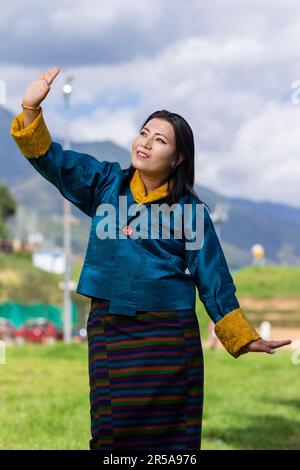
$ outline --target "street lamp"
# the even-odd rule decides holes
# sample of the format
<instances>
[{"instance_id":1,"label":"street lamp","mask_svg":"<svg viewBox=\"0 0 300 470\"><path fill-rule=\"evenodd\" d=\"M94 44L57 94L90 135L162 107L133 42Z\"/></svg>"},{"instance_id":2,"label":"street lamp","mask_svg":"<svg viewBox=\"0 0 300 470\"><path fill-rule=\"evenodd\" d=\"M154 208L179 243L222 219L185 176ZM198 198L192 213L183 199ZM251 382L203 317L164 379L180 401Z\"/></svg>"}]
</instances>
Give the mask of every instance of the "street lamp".
<instances>
[{"instance_id":1,"label":"street lamp","mask_svg":"<svg viewBox=\"0 0 300 470\"><path fill-rule=\"evenodd\" d=\"M65 343L70 343L72 336L72 309L70 281L71 281L71 209L71 205L68 200L64 199L64 214L63 218L64 224L64 246L65 264L64 287L63 321L63 334ZM71 82L74 77L72 76L68 76L65 83L62 88L64 99L65 125L64 144L63 146L64 150L71 150L70 133L70 100L72 89Z\"/></svg>"}]
</instances>

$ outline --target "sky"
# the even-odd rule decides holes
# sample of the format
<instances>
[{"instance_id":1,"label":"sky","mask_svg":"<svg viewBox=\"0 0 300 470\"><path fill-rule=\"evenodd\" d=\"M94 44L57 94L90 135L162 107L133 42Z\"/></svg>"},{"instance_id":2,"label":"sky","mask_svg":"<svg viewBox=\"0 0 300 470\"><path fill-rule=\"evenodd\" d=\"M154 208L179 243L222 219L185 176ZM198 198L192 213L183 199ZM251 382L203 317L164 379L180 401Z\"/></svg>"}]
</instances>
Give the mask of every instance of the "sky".
<instances>
[{"instance_id":1,"label":"sky","mask_svg":"<svg viewBox=\"0 0 300 470\"><path fill-rule=\"evenodd\" d=\"M150 0L59 0L10 0L2 0L0 20L0 78L6 85L6 107L15 114L19 113L23 94L31 81L50 68L58 65L62 68L42 105L44 116L51 134L62 137L64 123L62 87L69 75L73 75L71 101L71 136L74 141L111 140L129 150L142 122L154 111L164 109L178 113L188 121L193 130L196 150L195 161L197 183L227 196L247 198L256 201L273 201L300 207L300 0Z\"/></svg>"}]
</instances>

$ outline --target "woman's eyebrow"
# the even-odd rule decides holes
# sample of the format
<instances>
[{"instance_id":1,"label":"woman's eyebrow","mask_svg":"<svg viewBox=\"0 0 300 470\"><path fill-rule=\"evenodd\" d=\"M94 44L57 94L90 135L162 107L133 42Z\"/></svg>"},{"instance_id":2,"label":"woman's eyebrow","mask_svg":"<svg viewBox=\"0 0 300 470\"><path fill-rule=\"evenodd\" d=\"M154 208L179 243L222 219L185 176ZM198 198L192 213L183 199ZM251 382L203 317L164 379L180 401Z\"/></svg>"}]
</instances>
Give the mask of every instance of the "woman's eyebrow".
<instances>
[{"instance_id":1,"label":"woman's eyebrow","mask_svg":"<svg viewBox=\"0 0 300 470\"><path fill-rule=\"evenodd\" d=\"M155 135L161 135L167 139L168 141L168 138L163 134L159 133L155 133ZM148 131L149 132L150 132L148 128L144 127L144 129Z\"/></svg>"}]
</instances>

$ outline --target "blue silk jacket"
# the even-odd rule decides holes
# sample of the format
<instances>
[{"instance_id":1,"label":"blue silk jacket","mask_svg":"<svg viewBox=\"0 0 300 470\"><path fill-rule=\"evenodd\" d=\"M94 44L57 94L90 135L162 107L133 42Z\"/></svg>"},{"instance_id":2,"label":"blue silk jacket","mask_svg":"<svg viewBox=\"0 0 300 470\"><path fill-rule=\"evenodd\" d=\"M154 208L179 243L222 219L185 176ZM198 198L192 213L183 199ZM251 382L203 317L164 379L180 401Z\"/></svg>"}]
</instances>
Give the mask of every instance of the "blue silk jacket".
<instances>
[{"instance_id":1,"label":"blue silk jacket","mask_svg":"<svg viewBox=\"0 0 300 470\"><path fill-rule=\"evenodd\" d=\"M139 197L143 186L139 172L136 170L130 184L126 184L128 173L127 169L123 170L118 162L99 161L91 155L63 149L59 143L53 142L43 118L42 109L36 119L25 129L22 112L12 122L11 133L24 156L38 172L58 189L63 196L91 218L90 236L83 266L76 292L89 297L98 297L110 300L109 313L115 314L135 316L139 310L169 310L195 308L195 286L208 314L215 324L215 332L222 343L233 357L239 357L240 349L246 344L261 337L244 316L235 294L236 290L223 251L207 209L202 205L202 214L204 218L202 247L195 249L186 249L186 242L193 240L184 235L180 238L175 237L174 219L170 219L170 237L163 239L160 233L157 238L150 238L150 221L143 237L132 236L132 232L138 234L138 217L142 212L151 221L151 202L162 204L167 193L161 187L149 193L150 197ZM116 237L99 237L100 229L107 218L107 213L100 209L104 204L110 204L115 210L116 223L111 225L115 231ZM197 215L196 207L199 202L196 196L191 193L180 198L179 205L189 204L192 209L189 221L191 230L195 227ZM123 201L125 212L120 213L120 196ZM161 231L163 222L159 221L159 228ZM137 201L142 205L139 209L136 205Z\"/></svg>"}]
</instances>

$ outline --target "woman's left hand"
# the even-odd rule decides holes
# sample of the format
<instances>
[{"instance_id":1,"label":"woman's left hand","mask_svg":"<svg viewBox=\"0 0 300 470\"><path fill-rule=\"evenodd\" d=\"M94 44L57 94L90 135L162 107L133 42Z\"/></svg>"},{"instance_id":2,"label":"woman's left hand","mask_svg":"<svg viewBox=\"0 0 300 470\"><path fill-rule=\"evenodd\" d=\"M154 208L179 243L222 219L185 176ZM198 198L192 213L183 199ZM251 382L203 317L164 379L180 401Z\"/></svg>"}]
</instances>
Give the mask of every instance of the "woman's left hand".
<instances>
[{"instance_id":1,"label":"woman's left hand","mask_svg":"<svg viewBox=\"0 0 300 470\"><path fill-rule=\"evenodd\" d=\"M243 354L250 352L264 352L270 354L276 353L275 349L292 343L292 340L288 339L289 340L269 341L261 339L258 339L247 344L240 349L240 355Z\"/></svg>"}]
</instances>

